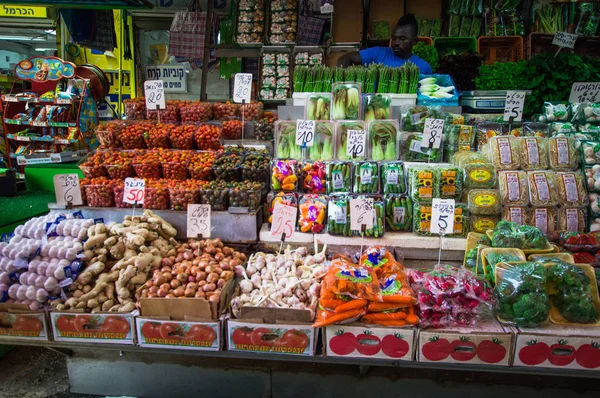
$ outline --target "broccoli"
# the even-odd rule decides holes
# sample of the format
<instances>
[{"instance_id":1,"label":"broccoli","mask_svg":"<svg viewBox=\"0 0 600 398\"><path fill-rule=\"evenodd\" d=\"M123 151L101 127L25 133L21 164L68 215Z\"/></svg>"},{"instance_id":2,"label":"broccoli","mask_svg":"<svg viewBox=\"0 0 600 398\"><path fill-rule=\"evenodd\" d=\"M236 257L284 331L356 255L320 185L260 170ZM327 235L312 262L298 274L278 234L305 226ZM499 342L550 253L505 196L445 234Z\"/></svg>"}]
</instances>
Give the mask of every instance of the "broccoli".
<instances>
[{"instance_id":1,"label":"broccoli","mask_svg":"<svg viewBox=\"0 0 600 398\"><path fill-rule=\"evenodd\" d=\"M521 248L526 249L542 249L548 247L548 242L546 238L542 232L538 228L526 225L518 226L517 233L521 236L522 244Z\"/></svg>"},{"instance_id":2,"label":"broccoli","mask_svg":"<svg viewBox=\"0 0 600 398\"><path fill-rule=\"evenodd\" d=\"M490 239L487 235L482 235L477 242L478 247L479 245L492 246L492 243Z\"/></svg>"},{"instance_id":3,"label":"broccoli","mask_svg":"<svg viewBox=\"0 0 600 398\"><path fill-rule=\"evenodd\" d=\"M536 327L545 321L548 317L550 307L549 305L548 298L546 294L541 295L535 292L531 292L522 295L520 299L514 303L512 307L514 314L514 320L517 325L528 327Z\"/></svg>"},{"instance_id":4,"label":"broccoli","mask_svg":"<svg viewBox=\"0 0 600 398\"><path fill-rule=\"evenodd\" d=\"M476 247L471 249L466 253L465 260L465 265L466 267L474 269L477 265L477 261L478 247Z\"/></svg>"},{"instance_id":5,"label":"broccoli","mask_svg":"<svg viewBox=\"0 0 600 398\"><path fill-rule=\"evenodd\" d=\"M539 249L546 248L548 244L547 240L542 232L537 228L525 225L519 226L515 223L506 221L500 221L496 226L493 233L492 242L492 247L495 247L529 249Z\"/></svg>"},{"instance_id":6,"label":"broccoli","mask_svg":"<svg viewBox=\"0 0 600 398\"><path fill-rule=\"evenodd\" d=\"M567 320L571 322L584 323L593 323L597 321L599 317L598 311L595 307L589 278L583 269L572 264L564 263L559 263L550 268L548 272L548 279L551 302L563 316Z\"/></svg>"},{"instance_id":7,"label":"broccoli","mask_svg":"<svg viewBox=\"0 0 600 398\"><path fill-rule=\"evenodd\" d=\"M492 239L492 246L499 248L519 248L521 244L521 239L512 232L504 230L500 230L502 231L494 232Z\"/></svg>"}]
</instances>

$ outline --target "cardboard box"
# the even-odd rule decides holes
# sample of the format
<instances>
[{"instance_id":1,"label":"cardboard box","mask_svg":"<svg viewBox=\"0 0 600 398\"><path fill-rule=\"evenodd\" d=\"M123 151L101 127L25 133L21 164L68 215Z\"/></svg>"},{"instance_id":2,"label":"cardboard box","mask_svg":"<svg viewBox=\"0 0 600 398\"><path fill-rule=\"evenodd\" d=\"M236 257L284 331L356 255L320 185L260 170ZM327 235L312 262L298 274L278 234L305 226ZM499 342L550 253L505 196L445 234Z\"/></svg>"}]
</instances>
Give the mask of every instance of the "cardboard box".
<instances>
[{"instance_id":1,"label":"cardboard box","mask_svg":"<svg viewBox=\"0 0 600 398\"><path fill-rule=\"evenodd\" d=\"M515 328L516 333L516 341L513 366L521 366L567 369L594 370L600 369L600 328L594 327L560 325L548 324L538 328Z\"/></svg>"},{"instance_id":2,"label":"cardboard box","mask_svg":"<svg viewBox=\"0 0 600 398\"><path fill-rule=\"evenodd\" d=\"M92 343L134 344L135 334L134 316L138 311L127 313L105 312L92 314L87 313L64 311L66 312L51 312L50 315L55 342L56 341L81 342Z\"/></svg>"},{"instance_id":3,"label":"cardboard box","mask_svg":"<svg viewBox=\"0 0 600 398\"><path fill-rule=\"evenodd\" d=\"M401 360L410 361L414 360L414 351L415 345L416 329L411 327L403 328L386 327L374 325L363 325L357 324L339 325L334 325L323 328L323 343L325 356L340 357L371 358L384 359L392 361Z\"/></svg>"},{"instance_id":4,"label":"cardboard box","mask_svg":"<svg viewBox=\"0 0 600 398\"><path fill-rule=\"evenodd\" d=\"M0 306L0 340L32 340L47 341L51 340L47 318L45 312L30 312L28 306L23 304L10 304L2 303Z\"/></svg>"},{"instance_id":5,"label":"cardboard box","mask_svg":"<svg viewBox=\"0 0 600 398\"><path fill-rule=\"evenodd\" d=\"M457 327L438 329L429 329L419 330L417 357L417 361L424 362L447 363L461 363L509 366L511 362L511 357L513 350L514 335L511 329L502 325L493 318L488 321L480 322L474 327Z\"/></svg>"},{"instance_id":6,"label":"cardboard box","mask_svg":"<svg viewBox=\"0 0 600 398\"><path fill-rule=\"evenodd\" d=\"M260 352L266 352L285 355L314 356L318 334L318 329L313 328L309 311L292 309L243 307L240 318L227 320L227 349L231 351Z\"/></svg>"},{"instance_id":7,"label":"cardboard box","mask_svg":"<svg viewBox=\"0 0 600 398\"><path fill-rule=\"evenodd\" d=\"M222 345L221 321L213 319L211 305L217 303L210 303L206 300L195 298L142 298L140 302L140 316L136 318L138 342L139 346L211 351L219 351Z\"/></svg>"}]
</instances>

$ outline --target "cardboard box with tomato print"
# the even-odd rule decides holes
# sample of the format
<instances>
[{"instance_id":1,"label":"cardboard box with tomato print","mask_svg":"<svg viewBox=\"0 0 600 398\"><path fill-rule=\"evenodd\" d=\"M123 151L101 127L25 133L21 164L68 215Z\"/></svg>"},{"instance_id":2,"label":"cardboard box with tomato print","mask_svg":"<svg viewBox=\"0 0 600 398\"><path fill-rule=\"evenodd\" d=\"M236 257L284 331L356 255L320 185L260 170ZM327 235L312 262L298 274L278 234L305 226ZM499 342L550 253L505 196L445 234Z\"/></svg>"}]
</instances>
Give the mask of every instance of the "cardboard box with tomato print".
<instances>
[{"instance_id":1,"label":"cardboard box with tomato print","mask_svg":"<svg viewBox=\"0 0 600 398\"><path fill-rule=\"evenodd\" d=\"M531 329L522 328L516 329L516 341L513 366L519 366L589 370L600 370L600 330L596 327L584 327L563 325L547 324L542 327Z\"/></svg>"},{"instance_id":2,"label":"cardboard box with tomato print","mask_svg":"<svg viewBox=\"0 0 600 398\"><path fill-rule=\"evenodd\" d=\"M31 312L27 305L19 304L10 304L2 303L0 306L0 340L37 340L46 341L50 340L50 336L47 318L44 312Z\"/></svg>"},{"instance_id":3,"label":"cardboard box with tomato print","mask_svg":"<svg viewBox=\"0 0 600 398\"><path fill-rule=\"evenodd\" d=\"M264 308L242 307L242 315L239 319L227 319L227 349L231 351L260 352L287 355L314 356L316 346L318 329L312 328L312 322L309 311L303 310L276 308Z\"/></svg>"},{"instance_id":4,"label":"cardboard box with tomato print","mask_svg":"<svg viewBox=\"0 0 600 398\"><path fill-rule=\"evenodd\" d=\"M323 328L323 336L324 352L326 356L369 358L412 361L414 358L414 352L416 329L412 328L395 328L370 325L363 325L353 324L351 325L334 325Z\"/></svg>"},{"instance_id":5,"label":"cardboard box with tomato print","mask_svg":"<svg viewBox=\"0 0 600 398\"><path fill-rule=\"evenodd\" d=\"M50 314L54 337L54 341L83 342L91 342L121 344L134 344L135 334L134 315L137 311L130 313L97 313L93 314L73 312L51 312Z\"/></svg>"},{"instance_id":6,"label":"cardboard box with tomato print","mask_svg":"<svg viewBox=\"0 0 600 398\"><path fill-rule=\"evenodd\" d=\"M457 363L482 364L505 366L510 366L514 337L511 329L502 325L494 319L478 322L475 326L434 329L419 329L417 359L420 362Z\"/></svg>"},{"instance_id":7,"label":"cardboard box with tomato print","mask_svg":"<svg viewBox=\"0 0 600 398\"><path fill-rule=\"evenodd\" d=\"M213 319L211 308L208 301L196 298L142 298L140 302L140 316L136 318L138 342L140 346L194 350L217 351L221 350L221 321Z\"/></svg>"}]
</instances>

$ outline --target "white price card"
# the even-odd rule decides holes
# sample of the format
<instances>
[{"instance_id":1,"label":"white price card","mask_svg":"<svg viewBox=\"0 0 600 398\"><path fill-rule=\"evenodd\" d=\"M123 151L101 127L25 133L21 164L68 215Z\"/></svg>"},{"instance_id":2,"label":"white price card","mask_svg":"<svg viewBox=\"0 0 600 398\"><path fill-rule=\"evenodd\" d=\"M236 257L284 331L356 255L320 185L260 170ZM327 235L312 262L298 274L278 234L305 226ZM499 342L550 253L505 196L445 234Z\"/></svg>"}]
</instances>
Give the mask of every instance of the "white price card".
<instances>
[{"instance_id":1,"label":"white price card","mask_svg":"<svg viewBox=\"0 0 600 398\"><path fill-rule=\"evenodd\" d=\"M432 202L432 214L430 232L436 234L443 232L445 234L452 234L454 230L454 218L455 200L451 199L444 199L434 198Z\"/></svg>"},{"instance_id":2,"label":"white price card","mask_svg":"<svg viewBox=\"0 0 600 398\"><path fill-rule=\"evenodd\" d=\"M297 120L296 127L296 132L295 145L303 147L311 147L314 145L315 133L315 120Z\"/></svg>"},{"instance_id":3,"label":"white price card","mask_svg":"<svg viewBox=\"0 0 600 398\"><path fill-rule=\"evenodd\" d=\"M60 174L53 177L57 205L61 206L70 205L83 205L79 183L79 179L77 174Z\"/></svg>"},{"instance_id":4,"label":"white price card","mask_svg":"<svg viewBox=\"0 0 600 398\"><path fill-rule=\"evenodd\" d=\"M273 221L271 227L271 235L274 236L281 237L285 232L285 237L286 239L290 238L293 234L295 229L297 214L297 208L293 206L290 206L279 203L276 203L273 212Z\"/></svg>"},{"instance_id":5,"label":"white price card","mask_svg":"<svg viewBox=\"0 0 600 398\"><path fill-rule=\"evenodd\" d=\"M237 73L234 78L233 101L236 103L250 102L251 98L252 86L252 81L253 75L250 73Z\"/></svg>"},{"instance_id":6,"label":"white price card","mask_svg":"<svg viewBox=\"0 0 600 398\"><path fill-rule=\"evenodd\" d=\"M187 237L192 238L196 238L200 234L204 238L209 238L211 235L211 205L189 204L187 211Z\"/></svg>"},{"instance_id":7,"label":"white price card","mask_svg":"<svg viewBox=\"0 0 600 398\"><path fill-rule=\"evenodd\" d=\"M558 46L558 47L569 48L573 49L576 41L578 37L576 34L573 34L565 32L556 32L553 39L552 44Z\"/></svg>"},{"instance_id":8,"label":"white price card","mask_svg":"<svg viewBox=\"0 0 600 398\"><path fill-rule=\"evenodd\" d=\"M361 231L363 224L367 230L373 228L374 222L374 215L375 213L373 203L373 198L365 198L361 199L350 199L350 206L351 229Z\"/></svg>"},{"instance_id":9,"label":"white price card","mask_svg":"<svg viewBox=\"0 0 600 398\"><path fill-rule=\"evenodd\" d=\"M504 122L513 121L521 121L522 117L525 100L526 92L524 91L507 91L505 102L504 115Z\"/></svg>"},{"instance_id":10,"label":"white price card","mask_svg":"<svg viewBox=\"0 0 600 398\"><path fill-rule=\"evenodd\" d=\"M346 154L352 158L364 157L366 152L366 132L363 130L348 130L347 135L347 147Z\"/></svg>"},{"instance_id":11,"label":"white price card","mask_svg":"<svg viewBox=\"0 0 600 398\"><path fill-rule=\"evenodd\" d=\"M136 205L140 204L144 204L145 194L145 180L136 178L126 178L124 183L124 187L123 202Z\"/></svg>"},{"instance_id":12,"label":"white price card","mask_svg":"<svg viewBox=\"0 0 600 398\"><path fill-rule=\"evenodd\" d=\"M421 148L439 148L442 140L444 124L444 120L440 119L426 118L425 120L424 129L421 142Z\"/></svg>"},{"instance_id":13,"label":"white price card","mask_svg":"<svg viewBox=\"0 0 600 398\"><path fill-rule=\"evenodd\" d=\"M569 103L593 103L600 102L600 82L591 82L587 83L577 82L573 84L569 98Z\"/></svg>"},{"instance_id":14,"label":"white price card","mask_svg":"<svg viewBox=\"0 0 600 398\"><path fill-rule=\"evenodd\" d=\"M162 80L148 80L144 82L144 88L146 104L146 108L150 110L166 109L165 97L164 90L164 85Z\"/></svg>"}]
</instances>

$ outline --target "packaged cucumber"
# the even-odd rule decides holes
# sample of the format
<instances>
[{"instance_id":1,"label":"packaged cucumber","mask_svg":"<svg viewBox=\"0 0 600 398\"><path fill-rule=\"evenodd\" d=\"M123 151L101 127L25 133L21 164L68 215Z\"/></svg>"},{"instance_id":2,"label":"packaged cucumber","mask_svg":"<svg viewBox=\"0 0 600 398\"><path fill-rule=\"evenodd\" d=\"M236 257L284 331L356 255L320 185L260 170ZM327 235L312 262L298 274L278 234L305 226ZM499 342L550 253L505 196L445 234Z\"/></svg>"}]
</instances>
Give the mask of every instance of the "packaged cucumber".
<instances>
[{"instance_id":1,"label":"packaged cucumber","mask_svg":"<svg viewBox=\"0 0 600 398\"><path fill-rule=\"evenodd\" d=\"M389 194L384 196L386 220L385 221L387 229L391 231L397 231L408 232L412 231L413 224L412 220L413 216L413 203L409 196L401 194Z\"/></svg>"},{"instance_id":2,"label":"packaged cucumber","mask_svg":"<svg viewBox=\"0 0 600 398\"><path fill-rule=\"evenodd\" d=\"M371 161L364 161L362 162L355 162L353 166L354 172L354 178L353 189L354 193L367 194L375 194L379 193L379 167L377 162Z\"/></svg>"},{"instance_id":3,"label":"packaged cucumber","mask_svg":"<svg viewBox=\"0 0 600 398\"><path fill-rule=\"evenodd\" d=\"M431 203L433 198L439 197L439 191L440 187L439 180L439 171L433 167L411 167L408 172L409 177L410 195L413 200L414 201L420 204L425 203Z\"/></svg>"},{"instance_id":4,"label":"packaged cucumber","mask_svg":"<svg viewBox=\"0 0 600 398\"><path fill-rule=\"evenodd\" d=\"M352 190L352 166L351 162L334 161L326 163L326 176L327 194L340 193L350 193Z\"/></svg>"},{"instance_id":5,"label":"packaged cucumber","mask_svg":"<svg viewBox=\"0 0 600 398\"><path fill-rule=\"evenodd\" d=\"M378 238L384 236L385 226L385 207L384 202L381 196L377 195L359 195L355 198L362 199L373 198L373 211L374 211L373 228L365 229L365 237L369 237ZM361 236L361 231L357 230L353 231L354 235Z\"/></svg>"},{"instance_id":6,"label":"packaged cucumber","mask_svg":"<svg viewBox=\"0 0 600 398\"><path fill-rule=\"evenodd\" d=\"M404 172L403 162L399 161L395 161L391 162L386 162L380 165L381 177L382 193L387 194L402 194L406 193L406 180Z\"/></svg>"},{"instance_id":7,"label":"packaged cucumber","mask_svg":"<svg viewBox=\"0 0 600 398\"><path fill-rule=\"evenodd\" d=\"M353 231L350 230L350 202L351 196L344 194L334 194L329 197L327 216L327 221L329 234L341 236L353 236Z\"/></svg>"}]
</instances>

